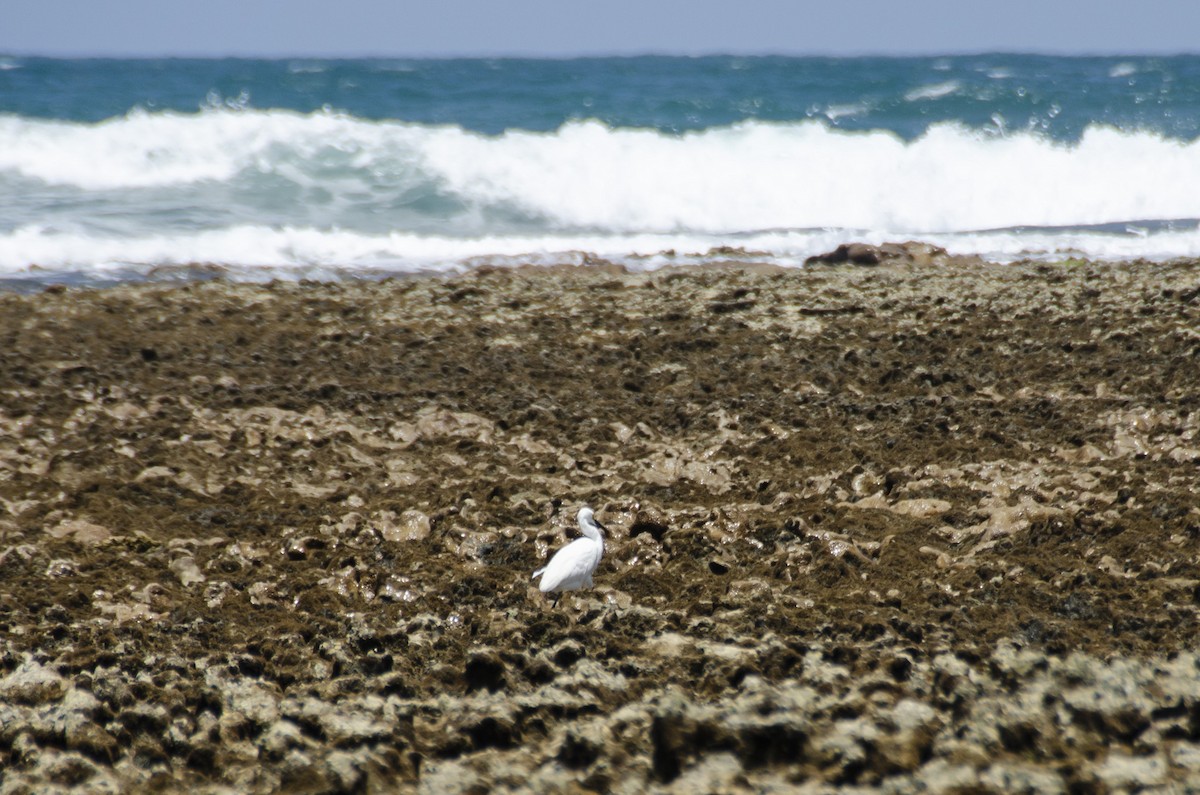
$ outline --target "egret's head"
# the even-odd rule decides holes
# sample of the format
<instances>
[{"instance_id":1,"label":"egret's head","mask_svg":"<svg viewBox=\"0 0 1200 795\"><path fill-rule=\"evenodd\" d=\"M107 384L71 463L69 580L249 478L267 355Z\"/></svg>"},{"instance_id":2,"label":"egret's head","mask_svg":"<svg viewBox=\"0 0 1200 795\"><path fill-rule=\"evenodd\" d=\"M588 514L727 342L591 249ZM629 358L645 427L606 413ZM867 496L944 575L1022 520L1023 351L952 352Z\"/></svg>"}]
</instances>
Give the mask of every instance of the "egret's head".
<instances>
[{"instance_id":1,"label":"egret's head","mask_svg":"<svg viewBox=\"0 0 1200 795\"><path fill-rule=\"evenodd\" d=\"M580 509L577 518L578 524L581 531L586 536L591 536L591 531L600 531L607 532L607 529L599 522L595 519L593 510L589 507L585 506Z\"/></svg>"}]
</instances>

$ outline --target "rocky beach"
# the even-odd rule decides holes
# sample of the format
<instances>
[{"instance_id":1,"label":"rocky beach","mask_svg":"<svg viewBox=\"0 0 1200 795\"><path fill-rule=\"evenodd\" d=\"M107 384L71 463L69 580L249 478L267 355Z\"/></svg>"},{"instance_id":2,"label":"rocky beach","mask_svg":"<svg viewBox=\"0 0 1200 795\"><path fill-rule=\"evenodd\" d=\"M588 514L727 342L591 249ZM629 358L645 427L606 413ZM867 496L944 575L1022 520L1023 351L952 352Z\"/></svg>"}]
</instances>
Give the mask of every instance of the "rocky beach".
<instances>
[{"instance_id":1,"label":"rocky beach","mask_svg":"<svg viewBox=\"0 0 1200 795\"><path fill-rule=\"evenodd\" d=\"M452 278L238 284L216 280L0 295L0 793L67 792L1107 792L1200 790L1200 562L1200 261L994 264L907 245L849 249L795 270L730 263L638 273L613 265L478 270ZM592 590L568 593L553 610L529 575L574 534L574 513L586 503L611 532Z\"/></svg>"}]
</instances>

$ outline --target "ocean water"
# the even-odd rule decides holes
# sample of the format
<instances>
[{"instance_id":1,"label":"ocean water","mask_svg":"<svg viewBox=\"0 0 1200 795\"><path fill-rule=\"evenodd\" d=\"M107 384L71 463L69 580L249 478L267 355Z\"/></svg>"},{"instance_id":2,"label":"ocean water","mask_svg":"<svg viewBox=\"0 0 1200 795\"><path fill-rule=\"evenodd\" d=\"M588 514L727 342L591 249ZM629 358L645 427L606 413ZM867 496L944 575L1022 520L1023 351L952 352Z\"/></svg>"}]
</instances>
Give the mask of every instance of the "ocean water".
<instances>
[{"instance_id":1,"label":"ocean water","mask_svg":"<svg viewBox=\"0 0 1200 795\"><path fill-rule=\"evenodd\" d=\"M580 262L593 255L641 269L730 257L792 265L844 242L918 240L995 259L1089 257L1110 259L1200 257L1200 56L1075 58L1011 55L914 58L654 57L563 60L58 60L0 55L0 283L189 278L215 273L246 280L459 271L480 264Z\"/></svg>"}]
</instances>

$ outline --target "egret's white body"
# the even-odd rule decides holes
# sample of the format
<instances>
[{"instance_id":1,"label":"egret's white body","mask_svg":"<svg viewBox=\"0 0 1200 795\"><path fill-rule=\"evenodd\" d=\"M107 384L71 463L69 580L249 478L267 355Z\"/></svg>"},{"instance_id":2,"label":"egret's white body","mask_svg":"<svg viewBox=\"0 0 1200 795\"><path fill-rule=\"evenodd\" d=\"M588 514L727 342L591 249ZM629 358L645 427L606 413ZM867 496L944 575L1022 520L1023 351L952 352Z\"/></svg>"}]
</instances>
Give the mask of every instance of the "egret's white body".
<instances>
[{"instance_id":1,"label":"egret's white body","mask_svg":"<svg viewBox=\"0 0 1200 795\"><path fill-rule=\"evenodd\" d=\"M577 522L583 537L577 539L558 550L546 566L534 572L533 578L541 577L539 587L542 593L557 593L593 586L593 575L602 557L604 548L603 527L595 520L593 509L584 506L578 513Z\"/></svg>"}]
</instances>

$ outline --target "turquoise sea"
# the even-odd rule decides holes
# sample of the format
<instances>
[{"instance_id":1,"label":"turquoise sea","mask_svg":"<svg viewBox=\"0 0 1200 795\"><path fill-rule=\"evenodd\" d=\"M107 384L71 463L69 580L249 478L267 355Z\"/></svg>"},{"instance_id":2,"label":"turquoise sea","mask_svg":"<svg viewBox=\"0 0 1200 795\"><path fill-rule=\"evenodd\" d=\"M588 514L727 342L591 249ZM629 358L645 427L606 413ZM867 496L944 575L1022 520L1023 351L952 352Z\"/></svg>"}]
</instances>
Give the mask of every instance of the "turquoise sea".
<instances>
[{"instance_id":1,"label":"turquoise sea","mask_svg":"<svg viewBox=\"0 0 1200 795\"><path fill-rule=\"evenodd\" d=\"M996 259L1085 257L1166 259L1200 254L1200 56L1079 58L996 54L924 58L647 57L562 60L61 60L0 55L0 280L8 284L182 278L210 272L247 280L457 271L480 264L580 262L590 254L640 268L704 261L738 248L743 258L794 265L841 242L919 240Z\"/></svg>"}]
</instances>

